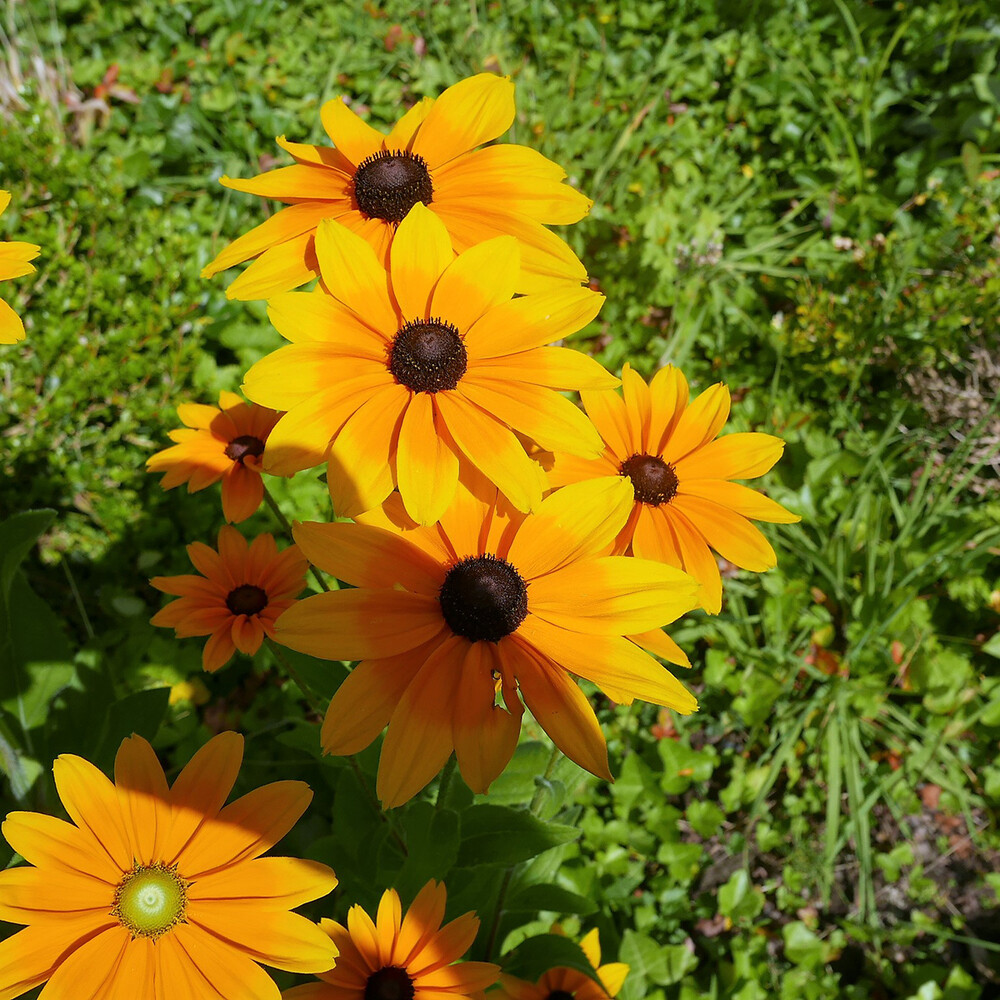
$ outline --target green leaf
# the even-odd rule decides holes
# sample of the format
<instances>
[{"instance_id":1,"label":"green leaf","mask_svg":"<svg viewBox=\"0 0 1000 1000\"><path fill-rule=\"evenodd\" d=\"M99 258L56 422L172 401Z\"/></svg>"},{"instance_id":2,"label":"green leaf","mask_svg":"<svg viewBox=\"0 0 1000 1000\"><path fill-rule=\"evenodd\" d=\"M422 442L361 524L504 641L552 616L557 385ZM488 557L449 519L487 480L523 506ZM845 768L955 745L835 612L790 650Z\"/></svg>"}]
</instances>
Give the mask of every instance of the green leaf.
<instances>
[{"instance_id":1,"label":"green leaf","mask_svg":"<svg viewBox=\"0 0 1000 1000\"><path fill-rule=\"evenodd\" d=\"M579 945L566 937L554 934L547 934L529 938L500 958L505 973L533 982L551 968L567 968L581 973L599 983L596 972L590 964Z\"/></svg>"},{"instance_id":2,"label":"green leaf","mask_svg":"<svg viewBox=\"0 0 1000 1000\"><path fill-rule=\"evenodd\" d=\"M509 866L529 859L551 848L579 838L581 832L573 827L543 822L527 812L502 806L484 804L471 806L461 817L461 838L457 862L457 867L472 867L480 865L496 865Z\"/></svg>"},{"instance_id":3,"label":"green leaf","mask_svg":"<svg viewBox=\"0 0 1000 1000\"><path fill-rule=\"evenodd\" d=\"M618 960L630 965L631 975L656 985L670 985L678 982L698 965L697 957L687 945L683 944L665 946L657 943L649 937L630 930L625 930Z\"/></svg>"},{"instance_id":4,"label":"green leaf","mask_svg":"<svg viewBox=\"0 0 1000 1000\"><path fill-rule=\"evenodd\" d=\"M40 536L51 524L55 517L55 510L44 509L18 513L0 523L0 605L6 605L11 586L15 573Z\"/></svg>"},{"instance_id":5,"label":"green leaf","mask_svg":"<svg viewBox=\"0 0 1000 1000\"><path fill-rule=\"evenodd\" d=\"M826 949L823 941L801 921L795 921L786 925L782 930L785 956L792 964L812 968L823 962Z\"/></svg>"},{"instance_id":6,"label":"green leaf","mask_svg":"<svg viewBox=\"0 0 1000 1000\"><path fill-rule=\"evenodd\" d=\"M718 894L719 913L734 920L755 918L763 909L764 901L762 892L752 885L746 869L740 869L734 873L724 885L720 887Z\"/></svg>"},{"instance_id":7,"label":"green leaf","mask_svg":"<svg viewBox=\"0 0 1000 1000\"><path fill-rule=\"evenodd\" d=\"M93 758L95 764L109 773L121 741L134 733L150 740L154 738L167 710L170 690L167 686L130 693L108 707Z\"/></svg>"},{"instance_id":8,"label":"green leaf","mask_svg":"<svg viewBox=\"0 0 1000 1000\"><path fill-rule=\"evenodd\" d=\"M562 914L571 914L586 915L597 911L597 906L594 901L557 885L549 884L536 884L523 887L508 898L505 908L509 911L531 912L550 911Z\"/></svg>"}]
</instances>

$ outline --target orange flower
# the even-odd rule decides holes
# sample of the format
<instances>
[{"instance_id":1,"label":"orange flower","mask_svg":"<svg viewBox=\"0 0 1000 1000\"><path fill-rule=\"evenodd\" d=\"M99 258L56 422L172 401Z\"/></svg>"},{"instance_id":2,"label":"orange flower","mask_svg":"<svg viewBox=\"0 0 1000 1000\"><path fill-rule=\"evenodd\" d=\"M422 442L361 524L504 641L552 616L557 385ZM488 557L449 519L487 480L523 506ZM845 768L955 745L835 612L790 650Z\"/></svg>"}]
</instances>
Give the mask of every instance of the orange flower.
<instances>
[{"instance_id":1,"label":"orange flower","mask_svg":"<svg viewBox=\"0 0 1000 1000\"><path fill-rule=\"evenodd\" d=\"M7 843L30 864L0 871L0 920L28 926L0 943L0 999L11 1000L47 981L46 1000L95 1000L236 997L279 1000L279 990L257 962L293 972L316 973L332 967L338 951L313 922L289 910L331 892L338 880L324 864L288 858L260 857L287 833L309 805L313 793L302 781L281 781L263 786L224 807L243 760L243 737L229 731L215 737L197 753L169 788L153 749L141 736L124 740L115 760L115 784L85 759L62 754L53 765L56 789L73 823L33 812L11 812L1 828Z\"/></svg>"},{"instance_id":2,"label":"orange flower","mask_svg":"<svg viewBox=\"0 0 1000 1000\"><path fill-rule=\"evenodd\" d=\"M236 529L226 525L219 531L217 551L198 541L186 547L191 561L201 574L153 578L149 583L158 589L181 598L168 604L150 620L156 626L173 627L179 638L210 635L203 652L203 669L214 671L225 665L237 650L249 655L257 652L266 636L274 636L274 624L279 615L293 605L305 586L306 561L295 544L279 552L271 534L259 535L250 546Z\"/></svg>"},{"instance_id":3,"label":"orange flower","mask_svg":"<svg viewBox=\"0 0 1000 1000\"><path fill-rule=\"evenodd\" d=\"M224 515L229 522L240 522L250 517L260 506L264 489L261 475L262 457L267 439L280 414L265 407L249 404L233 393L222 391L219 398L219 408L200 404L182 404L176 409L186 428L170 431L170 437L176 444L150 457L146 464L148 472L166 472L160 484L166 491L186 482L190 494L222 480L222 501Z\"/></svg>"},{"instance_id":4,"label":"orange flower","mask_svg":"<svg viewBox=\"0 0 1000 1000\"><path fill-rule=\"evenodd\" d=\"M598 929L594 928L580 941L580 947L596 971L599 982L576 970L565 968L555 968L548 971L534 984L506 975L500 976L501 988L487 997L493 1000L611 1000L620 990L629 971L629 966L623 963L610 963L600 966L601 954Z\"/></svg>"},{"instance_id":5,"label":"orange flower","mask_svg":"<svg viewBox=\"0 0 1000 1000\"><path fill-rule=\"evenodd\" d=\"M40 246L23 242L0 242L0 281L27 275L36 269L30 262L40 253ZM6 302L0 299L0 344L12 344L23 339L25 335L24 327L20 318ZM0 216L10 204L11 196L9 192L0 190Z\"/></svg>"},{"instance_id":6,"label":"orange flower","mask_svg":"<svg viewBox=\"0 0 1000 1000\"><path fill-rule=\"evenodd\" d=\"M584 407L605 442L604 454L594 461L559 452L549 464L549 483L554 487L601 477L628 477L634 489L634 505L629 520L617 538L613 552L661 561L685 570L702 585L702 606L713 615L721 610L722 584L713 549L737 567L759 572L776 566L775 551L749 519L792 524L801 518L761 494L730 480L756 478L769 470L781 455L785 443L778 437L761 433L736 433L716 440L730 413L729 391L722 383L710 387L689 404L687 383L681 371L669 365L656 373L649 386L626 363L622 375L624 398L613 391L581 391Z\"/></svg>"},{"instance_id":7,"label":"orange flower","mask_svg":"<svg viewBox=\"0 0 1000 1000\"><path fill-rule=\"evenodd\" d=\"M697 585L686 574L656 562L603 555L625 523L632 505L632 490L621 478L581 484L552 493L532 516L516 513L483 478L469 478L435 527L415 527L395 495L383 510L364 515L362 523L298 524L295 538L309 560L355 588L317 595L296 604L278 620L275 637L286 646L326 659L362 659L336 693L326 715L320 739L328 753L353 754L370 744L388 723L378 774L378 794L387 806L401 805L428 783L455 749L463 778L475 792L484 792L510 759L520 732L523 699L539 723L569 758L597 775L610 779L605 741L593 710L570 674L590 679L618 703L637 697L687 713L698 707L695 698L639 645L654 644L660 626L697 605Z\"/></svg>"},{"instance_id":8,"label":"orange flower","mask_svg":"<svg viewBox=\"0 0 1000 1000\"><path fill-rule=\"evenodd\" d=\"M357 904L348 912L347 927L326 918L320 924L339 950L338 964L331 971L319 974L320 981L284 991L283 1000L443 1000L462 1000L496 983L499 971L496 965L480 962L454 963L470 948L481 922L471 911L441 927L446 905L446 886L432 880L425 885L403 917L400 899L394 888L383 893L375 921Z\"/></svg>"},{"instance_id":9,"label":"orange flower","mask_svg":"<svg viewBox=\"0 0 1000 1000\"><path fill-rule=\"evenodd\" d=\"M520 242L523 269L518 292L539 291L560 283L578 284L587 280L585 268L565 243L545 226L577 223L589 211L590 199L562 182L566 172L534 150L520 145L500 144L477 148L506 132L514 117L514 85L507 79L486 72L452 85L436 99L426 98L409 110L386 137L363 121L340 99L328 101L321 110L322 124L336 148L277 141L297 162L249 180L221 179L229 188L285 202L289 205L224 249L202 272L206 278L250 258L258 258L226 291L231 299L261 299L299 286L318 274L314 238L319 221L334 218L369 242L386 268L395 229L415 204L424 204L444 222L456 253L497 235L512 235Z\"/></svg>"}]
</instances>

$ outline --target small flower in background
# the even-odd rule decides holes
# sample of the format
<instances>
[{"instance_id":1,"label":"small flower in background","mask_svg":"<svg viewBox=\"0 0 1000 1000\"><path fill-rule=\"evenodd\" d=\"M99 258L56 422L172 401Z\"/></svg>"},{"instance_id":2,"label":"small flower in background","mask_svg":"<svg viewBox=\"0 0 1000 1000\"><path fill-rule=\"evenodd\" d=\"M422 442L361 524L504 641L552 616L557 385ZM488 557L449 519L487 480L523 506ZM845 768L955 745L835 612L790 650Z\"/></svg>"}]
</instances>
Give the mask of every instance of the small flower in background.
<instances>
[{"instance_id":1,"label":"small flower in background","mask_svg":"<svg viewBox=\"0 0 1000 1000\"><path fill-rule=\"evenodd\" d=\"M578 1000L609 1000L617 996L629 972L629 965L621 963L600 964L601 954L598 929L594 928L584 936L580 943L581 948L597 974L599 982L576 970L565 968L555 968L548 971L534 984L505 974L500 977L500 990L486 995L486 1000Z\"/></svg>"},{"instance_id":2,"label":"small flower in background","mask_svg":"<svg viewBox=\"0 0 1000 1000\"><path fill-rule=\"evenodd\" d=\"M417 527L407 517L398 496L359 523L298 524L295 538L308 559L353 587L306 598L283 615L275 629L278 642L323 659L361 659L329 704L320 739L328 753L352 754L369 745L388 723L378 771L377 791L386 807L405 803L434 777L454 749L465 783L483 793L512 757L521 727L521 697L545 731L568 757L594 774L610 780L606 743L593 709L571 674L591 680L617 703L639 698L689 713L697 709L696 699L641 646L653 631L697 605L697 584L687 575L662 563L606 555L633 508L631 486L619 478L582 483L550 494L533 515L517 514L483 478L460 483L454 501L435 527Z\"/></svg>"},{"instance_id":3,"label":"small flower in background","mask_svg":"<svg viewBox=\"0 0 1000 1000\"><path fill-rule=\"evenodd\" d=\"M223 391L220 395L218 408L201 404L182 404L177 407L177 414L186 427L169 432L176 444L150 457L146 464L148 472L165 472L161 485L166 491L187 482L189 493L197 492L221 480L223 513L228 522L244 521L257 511L263 498L262 457L268 437L281 414L267 408L248 403L235 394Z\"/></svg>"},{"instance_id":4,"label":"small flower in background","mask_svg":"<svg viewBox=\"0 0 1000 1000\"><path fill-rule=\"evenodd\" d=\"M550 485L556 487L600 477L626 477L634 489L634 508L614 547L615 552L661 561L686 570L702 585L702 606L713 615L721 610L722 582L713 549L734 565L757 573L776 566L776 554L750 519L779 523L794 523L801 519L764 495L730 480L755 478L767 472L781 456L785 443L778 437L761 433L735 433L716 439L730 413L730 393L722 383L710 387L689 404L687 383L681 371L669 365L657 372L649 385L626 363L622 375L624 397L615 392L581 391L584 407L607 445L602 457L594 461L557 453L547 464Z\"/></svg>"},{"instance_id":5,"label":"small flower in background","mask_svg":"<svg viewBox=\"0 0 1000 1000\"><path fill-rule=\"evenodd\" d=\"M581 329L598 313L604 297L578 285L512 299L519 267L518 242L507 236L484 242L455 257L444 224L423 205L416 205L396 233L388 276L368 244L341 224L324 221L315 239L326 292L289 292L270 301L269 315L281 334L294 342L258 361L245 375L244 392L253 400L287 410L270 435L264 469L284 476L328 461L327 481L337 516L354 516L379 506L396 486L411 517L427 525L436 521L455 493L461 459L478 468L522 511L538 506L545 484L541 468L527 456L515 430L547 447L597 457L603 442L584 414L557 390L612 388L619 382L587 354L549 345Z\"/></svg>"},{"instance_id":6,"label":"small flower in background","mask_svg":"<svg viewBox=\"0 0 1000 1000\"><path fill-rule=\"evenodd\" d=\"M279 552L271 534L261 534L249 545L236 529L226 525L219 531L217 551L198 541L187 546L188 555L200 574L153 578L150 582L156 589L181 598L168 604L151 619L153 625L174 628L178 638L209 635L203 654L203 669L214 671L225 665L237 650L251 656L258 651L265 636L274 636L274 624L279 615L293 605L305 586L305 574L309 564L294 544Z\"/></svg>"},{"instance_id":7,"label":"small flower in background","mask_svg":"<svg viewBox=\"0 0 1000 1000\"><path fill-rule=\"evenodd\" d=\"M588 213L591 201L563 181L566 172L531 148L514 144L496 144L476 149L502 135L515 119L514 86L510 79L483 72L447 88L438 98L425 98L404 114L387 137L367 124L340 99L328 101L321 110L322 123L335 149L276 140L297 162L248 180L221 178L226 187L288 203L286 207L224 249L202 272L205 278L251 258L257 258L226 290L230 299L263 299L299 286L318 274L314 238L321 219L336 219L367 241L386 268L396 227L416 204L426 205L445 225L456 253L498 235L516 236L523 250L518 292L538 291L562 283L578 284L587 280L586 269L562 239L544 227L576 223Z\"/></svg>"},{"instance_id":8,"label":"small flower in background","mask_svg":"<svg viewBox=\"0 0 1000 1000\"><path fill-rule=\"evenodd\" d=\"M430 1000L462 1000L496 983L500 970L495 964L480 962L456 962L470 948L481 922L472 911L441 927L446 905L446 886L431 880L421 890L404 916L398 894L392 888L383 894L374 923L360 905L354 905L348 913L347 927L326 918L320 924L340 953L335 968L318 976L323 981L295 987L282 993L283 1000L413 1000L424 996Z\"/></svg>"},{"instance_id":9,"label":"small flower in background","mask_svg":"<svg viewBox=\"0 0 1000 1000\"><path fill-rule=\"evenodd\" d=\"M57 791L73 823L30 811L9 813L1 829L7 841L29 864L0 871L0 920L28 926L0 943L0 996L11 1000L46 982L45 997L94 1000L112 997L152 998L227 996L279 1000L278 988L257 962L293 972L320 973L333 966L337 947L310 921L290 909L328 894L338 883L331 869L317 862L279 857L260 858L288 832L307 808L313 794L303 782L286 780L265 785L225 806L243 758L243 737L227 731L202 746L170 787L150 743L136 735L122 742L115 761L115 784L88 761L70 754L58 757L53 768Z\"/></svg>"},{"instance_id":10,"label":"small flower in background","mask_svg":"<svg viewBox=\"0 0 1000 1000\"><path fill-rule=\"evenodd\" d=\"M36 268L29 262L39 255L40 246L23 242L8 242L0 241L0 281L16 278L32 273ZM7 303L0 299L0 344L13 344L25 338L25 330L21 319ZM0 189L0 216L4 213L11 200L11 193Z\"/></svg>"}]
</instances>

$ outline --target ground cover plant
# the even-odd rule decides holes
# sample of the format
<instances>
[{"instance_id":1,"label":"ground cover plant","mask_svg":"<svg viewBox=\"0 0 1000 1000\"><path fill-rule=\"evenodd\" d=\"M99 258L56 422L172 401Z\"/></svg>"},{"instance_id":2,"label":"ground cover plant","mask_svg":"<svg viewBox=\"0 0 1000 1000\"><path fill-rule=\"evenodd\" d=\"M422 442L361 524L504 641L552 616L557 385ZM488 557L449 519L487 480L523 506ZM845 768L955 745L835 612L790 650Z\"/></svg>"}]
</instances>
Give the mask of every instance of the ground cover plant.
<instances>
[{"instance_id":1,"label":"ground cover plant","mask_svg":"<svg viewBox=\"0 0 1000 1000\"><path fill-rule=\"evenodd\" d=\"M1000 23L987 2L715 4L333 4L252 2L113 4L10 2L0 37L0 187L11 192L0 240L42 249L0 288L27 335L0 350L0 813L79 816L64 755L82 757L113 777L129 802L138 782L179 806L206 750L243 733L244 759L229 745L216 761L243 795L292 779L311 786L311 803L296 784L279 858L225 859L281 881L290 897L266 908L273 929L329 918L295 955L265 929L248 943L225 913L212 925L231 951L184 951L226 995L269 995L257 959L292 996L363 995L366 976L411 958L320 970L332 943L350 957L369 913L377 941L422 923L448 938L449 994L484 990L492 963L510 977L492 996L991 998L1000 995L1000 853L999 506L996 495ZM338 661L318 658L334 640L309 625L373 586L344 555L348 537L437 518L449 477L388 470L401 499L379 516L361 512L385 487L385 471L344 476L356 444L328 468L311 461L291 481L268 474L262 507L254 446L166 493L145 462L172 445L193 450L209 407L294 411L294 385L267 360L303 350L307 291L264 289L272 303L226 297L241 268L201 277L232 242L273 217L282 204L238 189L294 161L274 140L328 146L320 109L335 97L381 133L422 100L483 72L514 81L517 113L500 142L527 146L569 172L561 187L594 199L589 215L558 231L590 278L574 295L603 306L552 337L582 360L559 390L584 389L567 429L600 412L582 365L621 375L634 396L670 364L685 374L693 399L724 381L733 409L717 440L752 432L786 441L780 462L750 485L803 520L762 526L778 561L767 573L718 559L719 605L690 600L653 650L677 677L673 709L635 703L605 675L583 685L608 746L555 733L529 664L516 673L528 712L512 689L450 746L401 730L366 742L357 659L397 656L338 625ZM256 630L174 638L195 584L184 544L232 552L229 533L256 543L255 570L308 579L285 647L271 644L262 608ZM5 826L0 861L8 866L0 950L24 924L25 858L55 885L22 818ZM576 488L570 429L539 431L540 419L519 427L551 474L569 465L556 496ZM176 874L134 871L114 904L140 931L142 891L175 892ZM137 863L151 858L139 809L122 834ZM363 251L333 230L321 259L356 261ZM73 763L83 798L108 793L97 774ZM322 275L333 298L352 295L336 265ZM278 434L270 417L221 442ZM178 856L176 872L195 886L207 870ZM75 995L67 972L52 977L45 996ZM291 521L313 572L289 553ZM400 767L417 744L426 775ZM128 938L149 970L150 937ZM648 479L646 507L669 484ZM371 564L392 566L403 557L394 547ZM497 263L471 274L494 281Z\"/></svg>"}]
</instances>

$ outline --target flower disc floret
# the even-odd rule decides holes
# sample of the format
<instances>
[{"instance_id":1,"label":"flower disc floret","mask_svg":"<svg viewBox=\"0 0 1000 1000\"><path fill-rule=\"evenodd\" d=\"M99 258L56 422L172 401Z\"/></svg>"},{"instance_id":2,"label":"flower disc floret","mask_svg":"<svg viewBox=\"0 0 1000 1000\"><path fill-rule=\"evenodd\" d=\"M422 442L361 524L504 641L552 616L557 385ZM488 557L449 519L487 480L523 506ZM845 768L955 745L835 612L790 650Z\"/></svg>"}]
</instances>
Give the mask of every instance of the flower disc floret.
<instances>
[{"instance_id":1,"label":"flower disc floret","mask_svg":"<svg viewBox=\"0 0 1000 1000\"><path fill-rule=\"evenodd\" d=\"M230 591L226 598L226 605L234 615L256 615L265 609L268 603L267 592L259 586L248 584L243 584Z\"/></svg>"},{"instance_id":2,"label":"flower disc floret","mask_svg":"<svg viewBox=\"0 0 1000 1000\"><path fill-rule=\"evenodd\" d=\"M249 457L257 458L264 453L264 442L256 436L243 434L233 439L226 446L224 453L227 458L242 464Z\"/></svg>"},{"instance_id":3,"label":"flower disc floret","mask_svg":"<svg viewBox=\"0 0 1000 1000\"><path fill-rule=\"evenodd\" d=\"M629 478L632 484L636 502L644 503L656 506L670 502L677 493L678 480L674 467L657 456L645 454L634 454L624 461L620 468L620 474Z\"/></svg>"},{"instance_id":4,"label":"flower disc floret","mask_svg":"<svg viewBox=\"0 0 1000 1000\"><path fill-rule=\"evenodd\" d=\"M527 615L528 607L527 586L515 567L505 560L490 554L462 559L448 573L439 593L439 599L444 619L453 632L473 642L482 641L497 642L516 631Z\"/></svg>"},{"instance_id":5,"label":"flower disc floret","mask_svg":"<svg viewBox=\"0 0 1000 1000\"><path fill-rule=\"evenodd\" d=\"M184 919L189 883L178 876L176 865L166 865L161 862L149 865L137 865L130 870L116 888L112 913L134 937L149 937L155 940Z\"/></svg>"},{"instance_id":6,"label":"flower disc floret","mask_svg":"<svg viewBox=\"0 0 1000 1000\"><path fill-rule=\"evenodd\" d=\"M382 149L367 158L358 166L353 179L353 191L359 210L367 219L378 219L397 224L403 220L413 206L419 202L428 205L433 199L433 187L426 160L418 154L405 150L394 151Z\"/></svg>"},{"instance_id":7,"label":"flower disc floret","mask_svg":"<svg viewBox=\"0 0 1000 1000\"><path fill-rule=\"evenodd\" d=\"M389 349L388 367L396 381L415 392L435 392L455 389L468 367L467 353L458 330L454 325L437 318L409 321L398 331Z\"/></svg>"},{"instance_id":8,"label":"flower disc floret","mask_svg":"<svg viewBox=\"0 0 1000 1000\"><path fill-rule=\"evenodd\" d=\"M405 969L395 966L388 966L378 970L369 976L364 990L364 1000L413 1000L415 993L412 979Z\"/></svg>"}]
</instances>

